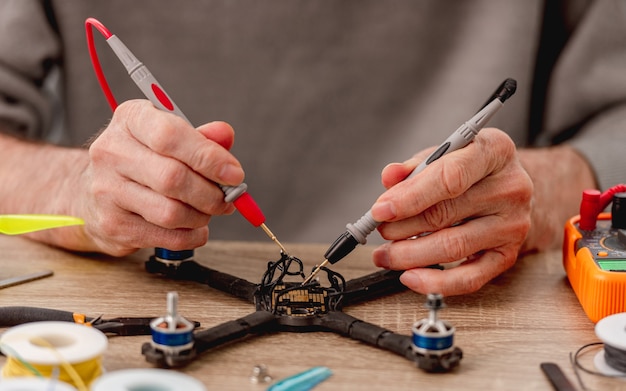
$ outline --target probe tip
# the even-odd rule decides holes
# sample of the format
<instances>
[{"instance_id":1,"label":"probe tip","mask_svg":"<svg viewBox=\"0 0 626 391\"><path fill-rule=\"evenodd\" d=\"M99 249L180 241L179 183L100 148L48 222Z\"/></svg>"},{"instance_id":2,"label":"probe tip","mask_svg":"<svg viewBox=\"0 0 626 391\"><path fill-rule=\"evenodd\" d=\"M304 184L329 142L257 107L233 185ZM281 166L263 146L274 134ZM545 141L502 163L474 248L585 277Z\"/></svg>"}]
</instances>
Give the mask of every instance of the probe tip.
<instances>
[{"instance_id":1,"label":"probe tip","mask_svg":"<svg viewBox=\"0 0 626 391\"><path fill-rule=\"evenodd\" d=\"M262 223L260 226L272 241L274 241L280 248L282 253L286 255L288 255L288 254L285 248L265 223Z\"/></svg>"},{"instance_id":2,"label":"probe tip","mask_svg":"<svg viewBox=\"0 0 626 391\"><path fill-rule=\"evenodd\" d=\"M325 259L321 264L317 266L309 276L302 282L301 286L305 285L306 284L312 280L319 272L329 261L328 259Z\"/></svg>"}]
</instances>

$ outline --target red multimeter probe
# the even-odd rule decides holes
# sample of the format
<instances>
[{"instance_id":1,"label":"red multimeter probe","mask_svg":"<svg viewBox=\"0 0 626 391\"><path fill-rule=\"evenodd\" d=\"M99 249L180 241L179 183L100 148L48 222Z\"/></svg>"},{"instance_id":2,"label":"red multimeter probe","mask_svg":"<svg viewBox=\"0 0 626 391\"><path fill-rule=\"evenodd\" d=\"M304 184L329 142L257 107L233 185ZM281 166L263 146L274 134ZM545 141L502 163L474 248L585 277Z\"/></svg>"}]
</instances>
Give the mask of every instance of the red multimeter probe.
<instances>
[{"instance_id":1,"label":"red multimeter probe","mask_svg":"<svg viewBox=\"0 0 626 391\"><path fill-rule=\"evenodd\" d=\"M626 311L626 185L620 184L602 193L597 190L587 190L583 192L579 215L571 218L565 225L565 235L563 245L563 264L571 285L586 314L594 323L607 316ZM602 212L612 203L611 213Z\"/></svg>"},{"instance_id":2,"label":"red multimeter probe","mask_svg":"<svg viewBox=\"0 0 626 391\"><path fill-rule=\"evenodd\" d=\"M88 18L85 23L88 47L95 73L112 110L116 109L117 103L109 87L99 62L93 38L92 27L96 28L105 38L107 42L124 66L131 78L148 99L159 109L175 114L189 122L187 118L167 94L144 64L140 62L128 48L98 20L93 18ZM280 248L283 253L287 254L286 250L265 223L265 217L255 201L247 191L247 185L243 183L237 186L231 186L219 185L225 195L225 202L232 202L241 215L255 227L261 227L265 232Z\"/></svg>"}]
</instances>

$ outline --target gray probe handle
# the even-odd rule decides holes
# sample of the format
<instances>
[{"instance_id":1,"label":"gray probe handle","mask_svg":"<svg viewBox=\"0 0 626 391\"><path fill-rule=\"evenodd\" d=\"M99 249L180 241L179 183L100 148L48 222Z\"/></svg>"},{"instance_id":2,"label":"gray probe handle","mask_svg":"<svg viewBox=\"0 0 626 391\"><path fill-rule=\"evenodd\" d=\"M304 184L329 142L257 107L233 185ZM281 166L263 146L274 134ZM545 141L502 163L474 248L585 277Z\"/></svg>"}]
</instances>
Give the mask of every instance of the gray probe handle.
<instances>
[{"instance_id":1,"label":"gray probe handle","mask_svg":"<svg viewBox=\"0 0 626 391\"><path fill-rule=\"evenodd\" d=\"M419 165L413 171L405 180L414 176L425 169L428 165L449 153L465 147L474 139L479 132L503 105L503 102L498 99L494 99L470 119L464 123L454 132L432 153Z\"/></svg>"},{"instance_id":2,"label":"gray probe handle","mask_svg":"<svg viewBox=\"0 0 626 391\"><path fill-rule=\"evenodd\" d=\"M362 245L366 244L366 240L367 236L377 228L381 223L374 220L371 214L371 208L358 220L354 224L350 224L350 223L346 225L347 231Z\"/></svg>"},{"instance_id":3,"label":"gray probe handle","mask_svg":"<svg viewBox=\"0 0 626 391\"><path fill-rule=\"evenodd\" d=\"M191 123L184 114L173 101L167 95L156 79L144 64L139 61L136 57L117 36L112 35L107 42L124 66L131 78L148 99L158 108L164 111L172 113ZM223 185L218 185L224 193L226 202L233 202L240 196L247 191L247 185L243 183L235 187ZM155 87L165 96L164 98L172 107L166 107L160 99L155 94Z\"/></svg>"},{"instance_id":4,"label":"gray probe handle","mask_svg":"<svg viewBox=\"0 0 626 391\"><path fill-rule=\"evenodd\" d=\"M242 182L239 186L232 186L218 185L225 194L225 202L232 202L236 200L243 194L247 191L247 184Z\"/></svg>"},{"instance_id":5,"label":"gray probe handle","mask_svg":"<svg viewBox=\"0 0 626 391\"><path fill-rule=\"evenodd\" d=\"M414 176L424 170L428 165L449 153L462 148L469 144L497 111L503 106L503 102L498 99L494 99L470 119L464 123L454 132L432 153L421 164L417 166L405 180ZM377 228L381 223L373 219L370 209L358 220L353 224L346 224L347 231L361 244L365 245L367 236Z\"/></svg>"}]
</instances>

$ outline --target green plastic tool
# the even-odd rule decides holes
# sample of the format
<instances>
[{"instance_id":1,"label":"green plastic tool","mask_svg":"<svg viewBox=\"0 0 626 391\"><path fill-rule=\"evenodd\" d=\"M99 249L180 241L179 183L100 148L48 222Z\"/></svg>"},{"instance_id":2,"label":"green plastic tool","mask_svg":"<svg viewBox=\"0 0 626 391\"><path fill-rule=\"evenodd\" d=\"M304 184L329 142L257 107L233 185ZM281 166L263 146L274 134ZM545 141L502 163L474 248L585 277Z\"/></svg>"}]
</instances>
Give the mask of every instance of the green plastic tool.
<instances>
[{"instance_id":1,"label":"green plastic tool","mask_svg":"<svg viewBox=\"0 0 626 391\"><path fill-rule=\"evenodd\" d=\"M84 225L84 220L76 217L60 215L32 214L15 214L11 215L0 215L0 233L8 235L16 235L43 230L67 226Z\"/></svg>"}]
</instances>

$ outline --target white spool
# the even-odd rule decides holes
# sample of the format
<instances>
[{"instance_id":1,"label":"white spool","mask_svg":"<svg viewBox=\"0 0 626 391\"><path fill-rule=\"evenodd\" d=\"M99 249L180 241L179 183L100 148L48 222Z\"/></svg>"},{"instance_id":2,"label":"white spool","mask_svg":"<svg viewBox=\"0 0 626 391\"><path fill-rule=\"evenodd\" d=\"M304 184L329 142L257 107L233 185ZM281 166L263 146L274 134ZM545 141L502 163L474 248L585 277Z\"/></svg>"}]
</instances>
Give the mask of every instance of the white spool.
<instances>
[{"instance_id":1,"label":"white spool","mask_svg":"<svg viewBox=\"0 0 626 391\"><path fill-rule=\"evenodd\" d=\"M67 362L72 364L84 362L100 356L106 349L108 342L106 337L100 330L68 322L51 321L49 322L38 322L28 323L14 327L5 332L0 339L0 343L7 346L12 350L1 349L7 356L11 356L13 352L19 353L21 359L32 364L45 365L59 365L59 355ZM55 351L37 342L37 338L41 338L51 344Z\"/></svg>"},{"instance_id":2,"label":"white spool","mask_svg":"<svg viewBox=\"0 0 626 391\"><path fill-rule=\"evenodd\" d=\"M199 381L191 376L170 370L160 369L152 368L154 369L135 369L121 370L108 373L102 376L93 383L90 391L192 391L206 391L205 386Z\"/></svg>"},{"instance_id":3,"label":"white spool","mask_svg":"<svg viewBox=\"0 0 626 391\"><path fill-rule=\"evenodd\" d=\"M68 322L51 321L28 323L11 328L0 337L0 348L7 357L26 362L31 365L46 368L62 367L63 362L73 366L87 363L94 364L89 367L93 372L86 374L79 374L84 382L88 383L98 376L101 371L99 359L107 347L108 341L103 332L93 328ZM2 369L1 378L12 378L20 376L29 376L28 374L20 375L6 375L10 372L8 364Z\"/></svg>"},{"instance_id":4,"label":"white spool","mask_svg":"<svg viewBox=\"0 0 626 391\"><path fill-rule=\"evenodd\" d=\"M602 319L596 324L595 329L596 335L604 344L609 345L614 348L626 351L626 313L613 314ZM607 376L626 376L626 373L620 371L612 367L606 362L604 348L594 356L594 364L597 370Z\"/></svg>"},{"instance_id":5,"label":"white spool","mask_svg":"<svg viewBox=\"0 0 626 391\"><path fill-rule=\"evenodd\" d=\"M0 381L0 391L48 391L52 390L57 391L76 391L76 388L73 387L66 383L57 381L51 379L35 378L14 378Z\"/></svg>"}]
</instances>

